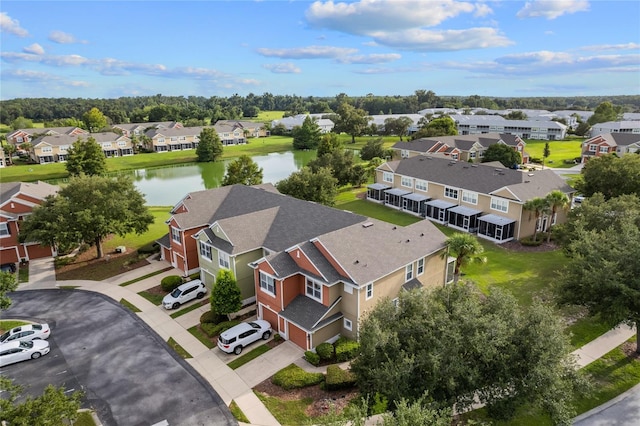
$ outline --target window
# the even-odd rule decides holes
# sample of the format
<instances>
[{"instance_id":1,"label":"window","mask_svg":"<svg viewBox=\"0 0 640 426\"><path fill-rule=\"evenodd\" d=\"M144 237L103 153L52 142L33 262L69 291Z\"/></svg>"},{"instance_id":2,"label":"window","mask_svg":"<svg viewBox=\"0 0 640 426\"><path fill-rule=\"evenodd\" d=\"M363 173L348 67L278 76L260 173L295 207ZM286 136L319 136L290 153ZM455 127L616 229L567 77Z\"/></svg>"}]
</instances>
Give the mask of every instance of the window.
<instances>
[{"instance_id":1,"label":"window","mask_svg":"<svg viewBox=\"0 0 640 426\"><path fill-rule=\"evenodd\" d=\"M608 151L608 146L602 146L599 148L599 152L602 153L607 153Z\"/></svg>"},{"instance_id":2,"label":"window","mask_svg":"<svg viewBox=\"0 0 640 426\"><path fill-rule=\"evenodd\" d=\"M383 172L383 181L389 183L393 183L393 173L389 172Z\"/></svg>"},{"instance_id":3,"label":"window","mask_svg":"<svg viewBox=\"0 0 640 426\"><path fill-rule=\"evenodd\" d=\"M506 200L498 198L492 197L491 200L491 204L490 209L495 210L506 213L508 210L508 206L509 202Z\"/></svg>"},{"instance_id":4,"label":"window","mask_svg":"<svg viewBox=\"0 0 640 426\"><path fill-rule=\"evenodd\" d=\"M372 298L373 296L373 283L369 283L366 287L366 298L367 300Z\"/></svg>"},{"instance_id":5,"label":"window","mask_svg":"<svg viewBox=\"0 0 640 426\"><path fill-rule=\"evenodd\" d=\"M173 241L179 244L181 244L181 239L180 230L176 228L172 227L171 230L171 236Z\"/></svg>"},{"instance_id":6,"label":"window","mask_svg":"<svg viewBox=\"0 0 640 426\"><path fill-rule=\"evenodd\" d=\"M228 269L230 268L229 259L229 255L226 253L222 251L218 250L218 253L219 267Z\"/></svg>"},{"instance_id":7,"label":"window","mask_svg":"<svg viewBox=\"0 0 640 426\"><path fill-rule=\"evenodd\" d=\"M171 137L171 141L173 142L177 141L177 137Z\"/></svg>"},{"instance_id":8,"label":"window","mask_svg":"<svg viewBox=\"0 0 640 426\"><path fill-rule=\"evenodd\" d=\"M101 144L103 149L107 149L112 147L112 146L111 142L105 142Z\"/></svg>"},{"instance_id":9,"label":"window","mask_svg":"<svg viewBox=\"0 0 640 426\"><path fill-rule=\"evenodd\" d=\"M157 142L160 143L165 143L165 138L158 138Z\"/></svg>"},{"instance_id":10,"label":"window","mask_svg":"<svg viewBox=\"0 0 640 426\"><path fill-rule=\"evenodd\" d=\"M447 284L453 282L454 280L455 265L456 263L455 258L451 257L448 258L447 267L447 271L446 282Z\"/></svg>"},{"instance_id":11,"label":"window","mask_svg":"<svg viewBox=\"0 0 640 426\"><path fill-rule=\"evenodd\" d=\"M69 147L68 145L62 145L59 147L60 151L67 151Z\"/></svg>"},{"instance_id":12,"label":"window","mask_svg":"<svg viewBox=\"0 0 640 426\"><path fill-rule=\"evenodd\" d=\"M352 321L346 318L343 319L343 324L344 328L350 331L352 330Z\"/></svg>"},{"instance_id":13,"label":"window","mask_svg":"<svg viewBox=\"0 0 640 426\"><path fill-rule=\"evenodd\" d=\"M8 223L4 222L0 223L0 237L2 237L9 236L10 234Z\"/></svg>"},{"instance_id":14,"label":"window","mask_svg":"<svg viewBox=\"0 0 640 426\"><path fill-rule=\"evenodd\" d=\"M307 296L320 302L322 302L322 285L309 278L306 278L306 294Z\"/></svg>"},{"instance_id":15,"label":"window","mask_svg":"<svg viewBox=\"0 0 640 426\"><path fill-rule=\"evenodd\" d=\"M180 136L179 139L181 141L185 141L186 139L186 137L184 136Z\"/></svg>"},{"instance_id":16,"label":"window","mask_svg":"<svg viewBox=\"0 0 640 426\"><path fill-rule=\"evenodd\" d=\"M202 257L207 259L212 260L212 255L211 246L201 241L200 244L200 249L201 255Z\"/></svg>"},{"instance_id":17,"label":"window","mask_svg":"<svg viewBox=\"0 0 640 426\"><path fill-rule=\"evenodd\" d=\"M418 260L417 267L417 275L419 276L423 274L424 272L424 268L425 260L426 259L422 258Z\"/></svg>"},{"instance_id":18,"label":"window","mask_svg":"<svg viewBox=\"0 0 640 426\"><path fill-rule=\"evenodd\" d=\"M415 183L415 188L416 190L427 191L427 182L423 180L416 180Z\"/></svg>"},{"instance_id":19,"label":"window","mask_svg":"<svg viewBox=\"0 0 640 426\"><path fill-rule=\"evenodd\" d=\"M458 155L459 154L455 153L451 155L452 159L457 161L458 159Z\"/></svg>"},{"instance_id":20,"label":"window","mask_svg":"<svg viewBox=\"0 0 640 426\"><path fill-rule=\"evenodd\" d=\"M260 272L260 288L264 291L273 295L275 295L275 279L272 277L268 275L263 272Z\"/></svg>"},{"instance_id":21,"label":"window","mask_svg":"<svg viewBox=\"0 0 640 426\"><path fill-rule=\"evenodd\" d=\"M126 147L127 144L126 141L118 141L117 145L120 147Z\"/></svg>"},{"instance_id":22,"label":"window","mask_svg":"<svg viewBox=\"0 0 640 426\"><path fill-rule=\"evenodd\" d=\"M409 263L411 264L406 265L405 272L405 282L407 282L413 279L413 263Z\"/></svg>"},{"instance_id":23,"label":"window","mask_svg":"<svg viewBox=\"0 0 640 426\"><path fill-rule=\"evenodd\" d=\"M470 152L469 155L470 159L475 159L476 157L476 152L474 151L472 152Z\"/></svg>"},{"instance_id":24,"label":"window","mask_svg":"<svg viewBox=\"0 0 640 426\"><path fill-rule=\"evenodd\" d=\"M458 199L458 190L450 187L445 187L445 197L447 198Z\"/></svg>"},{"instance_id":25,"label":"window","mask_svg":"<svg viewBox=\"0 0 640 426\"><path fill-rule=\"evenodd\" d=\"M478 200L478 194L475 192L467 191L463 191L462 194L462 201L472 204L477 204Z\"/></svg>"},{"instance_id":26,"label":"window","mask_svg":"<svg viewBox=\"0 0 640 426\"><path fill-rule=\"evenodd\" d=\"M408 177L404 177L404 175L401 179L401 185L405 187L412 188L413 184L412 183L412 179Z\"/></svg>"},{"instance_id":27,"label":"window","mask_svg":"<svg viewBox=\"0 0 640 426\"><path fill-rule=\"evenodd\" d=\"M42 153L51 153L52 151L52 147L48 146L44 146L46 147L42 147Z\"/></svg>"}]
</instances>

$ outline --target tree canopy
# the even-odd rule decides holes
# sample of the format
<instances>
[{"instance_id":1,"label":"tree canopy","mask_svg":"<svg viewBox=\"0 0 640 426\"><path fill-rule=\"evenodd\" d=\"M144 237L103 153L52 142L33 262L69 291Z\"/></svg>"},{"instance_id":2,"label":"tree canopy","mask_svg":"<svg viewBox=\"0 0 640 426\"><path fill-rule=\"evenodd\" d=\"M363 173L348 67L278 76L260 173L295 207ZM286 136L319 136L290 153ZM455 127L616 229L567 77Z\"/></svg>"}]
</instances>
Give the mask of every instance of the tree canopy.
<instances>
[{"instance_id":1,"label":"tree canopy","mask_svg":"<svg viewBox=\"0 0 640 426\"><path fill-rule=\"evenodd\" d=\"M371 139L361 148L360 152L360 156L362 160L368 161L376 157L381 158L385 158L385 152L382 138L375 139Z\"/></svg>"},{"instance_id":2,"label":"tree canopy","mask_svg":"<svg viewBox=\"0 0 640 426\"><path fill-rule=\"evenodd\" d=\"M320 143L322 137L320 128L315 120L309 115L307 115L301 126L297 126L292 130L293 142L293 148L301 150L316 149Z\"/></svg>"},{"instance_id":3,"label":"tree canopy","mask_svg":"<svg viewBox=\"0 0 640 426\"><path fill-rule=\"evenodd\" d=\"M107 171L106 157L101 147L92 136L84 140L80 137L68 150L68 157L65 166L70 175L75 176L83 174L91 176L94 175L101 175Z\"/></svg>"},{"instance_id":4,"label":"tree canopy","mask_svg":"<svg viewBox=\"0 0 640 426\"><path fill-rule=\"evenodd\" d=\"M336 111L337 113L334 131L338 133L344 132L350 135L352 139L351 143L355 143L355 137L362 135L365 129L367 128L370 118L365 110L356 107L346 102L342 102Z\"/></svg>"},{"instance_id":5,"label":"tree canopy","mask_svg":"<svg viewBox=\"0 0 640 426\"><path fill-rule=\"evenodd\" d=\"M199 162L208 162L215 161L221 157L223 152L223 146L215 129L211 128L204 128L199 135L199 142L196 151L197 158Z\"/></svg>"},{"instance_id":6,"label":"tree canopy","mask_svg":"<svg viewBox=\"0 0 640 426\"><path fill-rule=\"evenodd\" d=\"M335 197L337 193L337 179L333 177L331 169L325 167L319 169L314 172L308 167L304 167L296 172L292 173L289 177L278 182L276 186L279 192L301 199L331 206L335 203Z\"/></svg>"},{"instance_id":7,"label":"tree canopy","mask_svg":"<svg viewBox=\"0 0 640 426\"><path fill-rule=\"evenodd\" d=\"M263 177L263 169L247 155L242 155L236 159L230 162L227 167L226 173L222 182L222 186L237 184L250 185L257 185L262 183Z\"/></svg>"},{"instance_id":8,"label":"tree canopy","mask_svg":"<svg viewBox=\"0 0 640 426\"><path fill-rule=\"evenodd\" d=\"M18 286L18 283L16 279L15 274L7 272L0 272L0 310L4 310L8 309L11 305L12 301L6 294L16 290Z\"/></svg>"},{"instance_id":9,"label":"tree canopy","mask_svg":"<svg viewBox=\"0 0 640 426\"><path fill-rule=\"evenodd\" d=\"M82 119L85 126L87 130L91 133L95 133L99 132L107 126L107 119L101 111L97 108L93 107L83 115Z\"/></svg>"},{"instance_id":10,"label":"tree canopy","mask_svg":"<svg viewBox=\"0 0 640 426\"><path fill-rule=\"evenodd\" d=\"M506 167L512 168L522 163L522 159L520 153L515 150L511 147L505 144L497 143L489 146L485 152L483 158L482 162L487 162L498 161Z\"/></svg>"},{"instance_id":11,"label":"tree canopy","mask_svg":"<svg viewBox=\"0 0 640 426\"><path fill-rule=\"evenodd\" d=\"M614 154L606 155L589 159L584 165L581 172L583 178L576 183L576 189L588 197L598 192L603 194L607 199L619 196L625 194L635 194L640 196L640 155L636 154L625 154L619 157Z\"/></svg>"},{"instance_id":12,"label":"tree canopy","mask_svg":"<svg viewBox=\"0 0 640 426\"><path fill-rule=\"evenodd\" d=\"M332 153L335 151L343 151L343 144L342 142L335 133L331 132L332 133L327 133L322 136L320 143L317 149L317 157L321 157L325 154Z\"/></svg>"},{"instance_id":13,"label":"tree canopy","mask_svg":"<svg viewBox=\"0 0 640 426\"><path fill-rule=\"evenodd\" d=\"M402 116L397 118L392 118L392 117L385 119L384 124L384 128L385 134L390 135L394 135L399 136L401 142L403 140L403 136L407 135L409 127L414 123L408 116Z\"/></svg>"},{"instance_id":14,"label":"tree canopy","mask_svg":"<svg viewBox=\"0 0 640 426\"><path fill-rule=\"evenodd\" d=\"M486 258L482 256L484 249L483 247L476 237L471 234L456 232L447 239L445 244L447 249L443 254L446 256L451 256L456 258L456 261L454 271L454 281L457 282L459 278L461 269L470 263L477 262L486 262Z\"/></svg>"},{"instance_id":15,"label":"tree canopy","mask_svg":"<svg viewBox=\"0 0 640 426\"><path fill-rule=\"evenodd\" d=\"M212 312L213 312L219 315L228 315L236 312L242 308L242 304L241 291L233 274L233 272L227 269L220 269L217 275L216 280L213 286L210 299Z\"/></svg>"},{"instance_id":16,"label":"tree canopy","mask_svg":"<svg viewBox=\"0 0 640 426\"><path fill-rule=\"evenodd\" d=\"M458 135L456 124L452 118L448 116L442 116L444 117L437 118L430 121L410 137L413 140L426 137L454 135Z\"/></svg>"},{"instance_id":17,"label":"tree canopy","mask_svg":"<svg viewBox=\"0 0 640 426\"><path fill-rule=\"evenodd\" d=\"M342 186L346 185L352 181L354 174L353 170L354 164L354 158L353 151L349 150L335 150L330 153L325 154L311 161L309 161L307 165L314 173L323 168L329 168L333 176L337 181L337 186Z\"/></svg>"},{"instance_id":18,"label":"tree canopy","mask_svg":"<svg viewBox=\"0 0 640 426\"><path fill-rule=\"evenodd\" d=\"M116 179L100 176L78 176L70 179L68 184L59 191L57 195L46 198L42 205L34 208L33 213L27 216L21 226L19 237L21 241L39 241L49 244L62 244L85 243L96 246L98 259L103 256L102 243L105 237L111 234L122 236L134 232L138 234L144 233L155 219L145 204L144 196L137 190L129 177L119 175Z\"/></svg>"},{"instance_id":19,"label":"tree canopy","mask_svg":"<svg viewBox=\"0 0 640 426\"><path fill-rule=\"evenodd\" d=\"M605 101L598 105L595 110L593 115L588 118L587 123L592 126L595 124L600 123L612 121L617 121L622 114L624 110L621 106L614 106L610 101Z\"/></svg>"},{"instance_id":20,"label":"tree canopy","mask_svg":"<svg viewBox=\"0 0 640 426\"><path fill-rule=\"evenodd\" d=\"M360 330L361 353L352 363L351 369L356 376L360 391L371 397L377 393L387 398L392 407L404 399L410 403L419 400L426 393L439 408L450 408L455 404L456 410L463 411L478 402L485 404L493 418L508 417L521 405L530 404L550 414L555 424L569 424L574 413L570 403L573 394L585 391L588 387L584 378L576 371L562 321L550 307L536 301L528 308L521 308L511 294L496 290L486 295L482 294L471 285L452 284L431 290L401 291L397 305L388 299L376 305L363 320Z\"/></svg>"}]
</instances>

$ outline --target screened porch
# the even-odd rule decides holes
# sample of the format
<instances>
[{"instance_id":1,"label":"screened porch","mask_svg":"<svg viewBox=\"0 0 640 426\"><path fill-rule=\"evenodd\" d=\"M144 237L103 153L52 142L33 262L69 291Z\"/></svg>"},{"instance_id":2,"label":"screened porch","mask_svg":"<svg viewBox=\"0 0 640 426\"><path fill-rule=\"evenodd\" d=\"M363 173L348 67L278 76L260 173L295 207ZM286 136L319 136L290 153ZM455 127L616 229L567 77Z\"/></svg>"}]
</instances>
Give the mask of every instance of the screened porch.
<instances>
[{"instance_id":1,"label":"screened porch","mask_svg":"<svg viewBox=\"0 0 640 426\"><path fill-rule=\"evenodd\" d=\"M488 214L478 218L478 236L498 243L506 242L514 239L516 222L515 220L492 214Z\"/></svg>"}]
</instances>

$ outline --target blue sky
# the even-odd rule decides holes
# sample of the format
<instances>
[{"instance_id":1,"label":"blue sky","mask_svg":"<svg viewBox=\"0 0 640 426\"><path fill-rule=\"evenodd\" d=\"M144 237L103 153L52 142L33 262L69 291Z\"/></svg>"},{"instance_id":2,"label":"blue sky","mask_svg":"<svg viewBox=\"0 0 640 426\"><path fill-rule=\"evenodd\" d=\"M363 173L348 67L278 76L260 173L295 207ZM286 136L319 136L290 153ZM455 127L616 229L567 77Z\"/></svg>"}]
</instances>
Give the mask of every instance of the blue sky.
<instances>
[{"instance_id":1,"label":"blue sky","mask_svg":"<svg viewBox=\"0 0 640 426\"><path fill-rule=\"evenodd\" d=\"M431 90L440 96L454 95L509 96L517 97L542 96L640 95L640 2L635 0L611 1L596 0L482 1L427 0L295 1L51 1L3 0L0 10L0 99L51 97L108 98L145 95L222 96L270 93L302 96L369 95L409 95L420 89Z\"/></svg>"}]
</instances>

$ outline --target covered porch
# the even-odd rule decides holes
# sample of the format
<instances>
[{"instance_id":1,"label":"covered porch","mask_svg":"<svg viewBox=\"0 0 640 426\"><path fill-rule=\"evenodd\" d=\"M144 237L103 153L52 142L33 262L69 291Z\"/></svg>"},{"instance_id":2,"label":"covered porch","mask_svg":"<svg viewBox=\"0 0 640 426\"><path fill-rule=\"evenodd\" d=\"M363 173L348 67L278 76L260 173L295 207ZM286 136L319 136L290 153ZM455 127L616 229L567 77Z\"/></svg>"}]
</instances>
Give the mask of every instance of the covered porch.
<instances>
[{"instance_id":1,"label":"covered porch","mask_svg":"<svg viewBox=\"0 0 640 426\"><path fill-rule=\"evenodd\" d=\"M375 183L367 186L367 200L379 203L384 203L385 199L384 192L392 187L391 186L379 183Z\"/></svg>"},{"instance_id":2,"label":"covered porch","mask_svg":"<svg viewBox=\"0 0 640 426\"><path fill-rule=\"evenodd\" d=\"M449 217L448 210L456 206L455 204L441 200L435 199L437 200L426 201L426 210L425 217L429 219L438 223L443 224L447 223Z\"/></svg>"},{"instance_id":3,"label":"covered porch","mask_svg":"<svg viewBox=\"0 0 640 426\"><path fill-rule=\"evenodd\" d=\"M426 202L432 199L431 198L420 194L414 193L410 193L402 196L403 200L403 211L405 211L417 215L424 216L426 211Z\"/></svg>"},{"instance_id":4,"label":"covered porch","mask_svg":"<svg viewBox=\"0 0 640 426\"><path fill-rule=\"evenodd\" d=\"M516 224L515 220L492 214L488 214L478 218L478 230L477 234L479 237L487 239L497 243L507 242L514 239L515 229Z\"/></svg>"},{"instance_id":5,"label":"covered porch","mask_svg":"<svg viewBox=\"0 0 640 426\"><path fill-rule=\"evenodd\" d=\"M385 204L391 207L398 209L403 209L403 196L410 194L410 191L403 190L398 188L393 188L385 191Z\"/></svg>"},{"instance_id":6,"label":"covered porch","mask_svg":"<svg viewBox=\"0 0 640 426\"><path fill-rule=\"evenodd\" d=\"M478 228L478 219L482 214L484 212L463 206L457 206L448 210L449 214L448 222L451 227L471 233L475 233Z\"/></svg>"}]
</instances>

